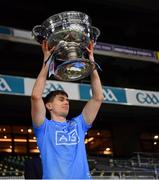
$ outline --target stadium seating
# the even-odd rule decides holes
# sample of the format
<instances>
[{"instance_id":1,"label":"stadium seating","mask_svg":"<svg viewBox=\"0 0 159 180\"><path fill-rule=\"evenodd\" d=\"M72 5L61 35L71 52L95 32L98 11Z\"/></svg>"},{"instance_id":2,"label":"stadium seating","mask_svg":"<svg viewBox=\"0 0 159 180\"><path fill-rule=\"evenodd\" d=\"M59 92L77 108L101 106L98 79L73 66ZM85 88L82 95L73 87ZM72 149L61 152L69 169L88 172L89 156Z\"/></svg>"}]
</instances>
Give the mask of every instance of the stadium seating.
<instances>
[{"instance_id":1,"label":"stadium seating","mask_svg":"<svg viewBox=\"0 0 159 180\"><path fill-rule=\"evenodd\" d=\"M88 156L88 160L91 174L94 180L95 179L159 179L159 162L158 155L156 154L144 154L138 153L129 158L114 158L111 156L102 157L96 156ZM9 155L5 154L0 156L0 179L5 179L9 177L9 179L15 178L17 179L21 178L22 179L40 179L42 175L42 171L41 166L38 165L41 163L39 156L23 155Z\"/></svg>"}]
</instances>

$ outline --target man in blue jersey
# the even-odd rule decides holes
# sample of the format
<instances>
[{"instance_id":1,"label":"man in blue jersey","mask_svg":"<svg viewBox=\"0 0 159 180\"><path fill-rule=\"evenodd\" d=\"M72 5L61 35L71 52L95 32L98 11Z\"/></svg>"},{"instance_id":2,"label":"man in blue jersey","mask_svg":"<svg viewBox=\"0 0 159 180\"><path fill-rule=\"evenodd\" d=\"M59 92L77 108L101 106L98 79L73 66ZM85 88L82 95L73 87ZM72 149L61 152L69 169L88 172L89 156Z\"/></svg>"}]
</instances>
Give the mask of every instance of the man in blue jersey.
<instances>
[{"instance_id":1,"label":"man in blue jersey","mask_svg":"<svg viewBox=\"0 0 159 180\"><path fill-rule=\"evenodd\" d=\"M66 118L68 114L69 110L69 102L67 93L59 90L50 92L46 97L44 102L42 96L46 81L48 72L48 68L49 64L45 62L54 50L54 47L50 49L47 42L43 40L42 46L42 50L44 55L44 59L42 67L40 72L37 78L32 91L31 100L31 111L33 126L41 156L43 169L43 179L91 179L90 175L89 170L84 141L85 135L88 130L91 126L98 112L103 100L103 94L101 82L98 73L96 69L91 73L92 98L87 102L82 111L78 116L68 120ZM89 55L89 59L94 62L94 56L93 54L94 44L92 40L88 49ZM48 110L51 117L49 121L46 117L46 110Z\"/></svg>"}]
</instances>

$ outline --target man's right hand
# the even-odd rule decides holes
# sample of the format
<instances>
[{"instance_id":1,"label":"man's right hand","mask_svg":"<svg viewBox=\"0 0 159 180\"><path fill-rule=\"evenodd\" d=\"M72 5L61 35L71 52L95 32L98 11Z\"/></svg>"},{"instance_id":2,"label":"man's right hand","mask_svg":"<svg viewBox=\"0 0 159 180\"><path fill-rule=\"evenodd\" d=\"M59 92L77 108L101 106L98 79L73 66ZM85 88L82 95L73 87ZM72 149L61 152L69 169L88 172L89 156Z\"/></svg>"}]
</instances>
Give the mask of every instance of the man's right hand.
<instances>
[{"instance_id":1,"label":"man's right hand","mask_svg":"<svg viewBox=\"0 0 159 180\"><path fill-rule=\"evenodd\" d=\"M51 48L49 47L48 42L47 40L43 40L42 45L42 50L44 57L44 64L48 59L49 57L53 52L55 50L55 46L54 46Z\"/></svg>"}]
</instances>

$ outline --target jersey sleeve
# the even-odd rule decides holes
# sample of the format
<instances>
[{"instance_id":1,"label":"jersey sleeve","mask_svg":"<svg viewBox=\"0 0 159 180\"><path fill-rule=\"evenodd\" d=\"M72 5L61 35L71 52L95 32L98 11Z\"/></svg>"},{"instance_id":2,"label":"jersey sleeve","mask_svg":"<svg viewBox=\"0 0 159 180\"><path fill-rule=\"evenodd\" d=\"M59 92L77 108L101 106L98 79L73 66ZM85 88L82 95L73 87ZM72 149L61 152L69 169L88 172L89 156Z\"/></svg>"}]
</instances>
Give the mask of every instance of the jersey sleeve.
<instances>
[{"instance_id":1,"label":"jersey sleeve","mask_svg":"<svg viewBox=\"0 0 159 180\"><path fill-rule=\"evenodd\" d=\"M88 125L85 120L82 114L82 112L80 115L74 118L75 119L77 123L81 125L83 131L86 132L92 127L92 125Z\"/></svg>"},{"instance_id":2,"label":"jersey sleeve","mask_svg":"<svg viewBox=\"0 0 159 180\"><path fill-rule=\"evenodd\" d=\"M36 136L37 142L37 143L39 147L42 146L43 138L45 137L45 133L47 129L47 125L49 120L46 118L45 118L42 124L39 126L37 127L32 121L32 124L35 136Z\"/></svg>"}]
</instances>

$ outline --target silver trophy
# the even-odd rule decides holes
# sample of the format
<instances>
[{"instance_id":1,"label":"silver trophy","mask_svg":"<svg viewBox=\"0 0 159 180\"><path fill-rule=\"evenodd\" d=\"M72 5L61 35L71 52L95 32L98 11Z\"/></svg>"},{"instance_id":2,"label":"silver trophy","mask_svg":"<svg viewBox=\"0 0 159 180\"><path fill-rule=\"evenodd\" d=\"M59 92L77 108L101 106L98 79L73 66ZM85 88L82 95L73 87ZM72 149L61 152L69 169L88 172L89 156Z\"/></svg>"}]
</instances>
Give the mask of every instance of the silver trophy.
<instances>
[{"instance_id":1,"label":"silver trophy","mask_svg":"<svg viewBox=\"0 0 159 180\"><path fill-rule=\"evenodd\" d=\"M94 61L89 60L87 47L92 39L95 43L100 33L99 29L91 25L91 21L90 17L86 14L81 12L71 11L67 11L65 12L59 13L51 16L47 19L40 25L33 26L32 32L33 36L37 42L41 44L43 40L47 40L50 48L56 46L55 50L49 58L49 78L53 74L56 79L66 81L76 81L82 79L86 77L97 67L97 63L93 62Z\"/></svg>"}]
</instances>

